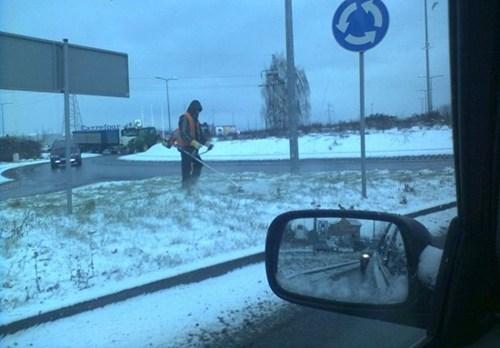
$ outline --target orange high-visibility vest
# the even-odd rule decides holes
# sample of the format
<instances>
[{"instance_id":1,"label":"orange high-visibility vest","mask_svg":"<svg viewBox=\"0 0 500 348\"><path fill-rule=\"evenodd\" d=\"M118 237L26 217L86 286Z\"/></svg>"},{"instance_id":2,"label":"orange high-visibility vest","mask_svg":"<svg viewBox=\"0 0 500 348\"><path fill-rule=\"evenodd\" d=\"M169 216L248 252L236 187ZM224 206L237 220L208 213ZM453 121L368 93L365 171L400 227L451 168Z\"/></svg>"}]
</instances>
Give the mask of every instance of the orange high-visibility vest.
<instances>
[{"instance_id":1,"label":"orange high-visibility vest","mask_svg":"<svg viewBox=\"0 0 500 348\"><path fill-rule=\"evenodd\" d=\"M192 139L195 140L196 136L196 127L195 122L191 114L187 112L186 112L182 115L187 118L189 125L189 133ZM175 133L173 134L178 133L176 137L175 141L178 146L190 146L190 144L187 144L184 140L181 135L181 130L179 129L174 132Z\"/></svg>"}]
</instances>

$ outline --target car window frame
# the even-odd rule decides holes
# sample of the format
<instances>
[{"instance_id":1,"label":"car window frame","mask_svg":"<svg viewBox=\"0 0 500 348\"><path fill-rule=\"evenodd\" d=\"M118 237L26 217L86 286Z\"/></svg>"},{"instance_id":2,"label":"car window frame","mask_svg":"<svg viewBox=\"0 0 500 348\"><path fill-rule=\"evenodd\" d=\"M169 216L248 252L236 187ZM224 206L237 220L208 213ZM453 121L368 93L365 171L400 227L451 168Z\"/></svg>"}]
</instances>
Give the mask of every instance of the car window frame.
<instances>
[{"instance_id":1,"label":"car window frame","mask_svg":"<svg viewBox=\"0 0 500 348\"><path fill-rule=\"evenodd\" d=\"M498 214L500 173L498 159L500 155L499 73L498 64L500 60L498 46L500 39L498 9L495 1L472 2L462 0L449 2L450 50L450 61L452 96L452 116L458 215L450 225L437 283L435 297L433 305L435 309L433 320L428 330L428 337L422 346L454 346L472 343L486 333L495 323L494 314L500 307L495 295L500 292L499 270L496 253L498 241L495 237L499 222Z\"/></svg>"}]
</instances>

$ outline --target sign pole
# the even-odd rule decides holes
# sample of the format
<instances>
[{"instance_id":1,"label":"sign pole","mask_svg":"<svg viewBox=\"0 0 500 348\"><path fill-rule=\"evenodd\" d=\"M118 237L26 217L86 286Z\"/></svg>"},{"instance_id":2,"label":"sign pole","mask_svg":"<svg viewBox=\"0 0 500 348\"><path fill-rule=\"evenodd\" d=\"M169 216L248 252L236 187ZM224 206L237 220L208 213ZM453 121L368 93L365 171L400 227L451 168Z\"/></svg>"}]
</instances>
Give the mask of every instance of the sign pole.
<instances>
[{"instance_id":1,"label":"sign pole","mask_svg":"<svg viewBox=\"0 0 500 348\"><path fill-rule=\"evenodd\" d=\"M68 40L58 41L52 41L8 33L0 31L0 89L50 93L64 93L64 127L65 137L66 175L63 174L63 180L67 195L67 213L72 215L72 173L70 160L72 139L69 112L69 94L80 94L121 97L129 97L128 55L122 53L68 44ZM74 58L71 63L71 70L69 66L69 55ZM27 55L31 59L26 59Z\"/></svg>"},{"instance_id":2,"label":"sign pole","mask_svg":"<svg viewBox=\"0 0 500 348\"><path fill-rule=\"evenodd\" d=\"M387 8L381 0L344 0L334 13L332 24L333 35L340 46L350 51L359 52L360 94L360 134L361 156L361 171L362 197L367 199L367 190L365 140L365 116L364 53L368 50L376 46L384 37L389 27L389 14Z\"/></svg>"},{"instance_id":3,"label":"sign pole","mask_svg":"<svg viewBox=\"0 0 500 348\"><path fill-rule=\"evenodd\" d=\"M65 161L66 173L66 186L67 208L67 214L70 215L72 214L72 175L70 158L71 154L71 139L70 128L69 105L69 80L68 43L68 39L63 39L63 82L64 98L65 142L65 155L66 163Z\"/></svg>"},{"instance_id":4,"label":"sign pole","mask_svg":"<svg viewBox=\"0 0 500 348\"><path fill-rule=\"evenodd\" d=\"M360 124L361 162L361 168L362 190L362 197L367 199L366 176L366 164L365 141L365 97L364 74L364 51L360 51L359 54L360 83Z\"/></svg>"}]
</instances>

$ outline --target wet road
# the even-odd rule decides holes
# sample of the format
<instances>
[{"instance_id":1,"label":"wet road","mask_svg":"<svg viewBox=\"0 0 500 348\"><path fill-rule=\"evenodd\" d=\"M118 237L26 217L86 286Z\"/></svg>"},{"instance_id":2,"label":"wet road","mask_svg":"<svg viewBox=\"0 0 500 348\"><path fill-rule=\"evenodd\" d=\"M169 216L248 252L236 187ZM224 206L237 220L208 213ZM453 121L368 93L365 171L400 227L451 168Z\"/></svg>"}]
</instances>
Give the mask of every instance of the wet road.
<instances>
[{"instance_id":1,"label":"wet road","mask_svg":"<svg viewBox=\"0 0 500 348\"><path fill-rule=\"evenodd\" d=\"M84 159L82 167L72 167L72 186L76 187L104 181L138 180L161 176L180 175L180 162L143 162L118 160L117 156L101 156ZM64 190L66 183L66 169L51 170L49 163L16 168L6 171L2 175L15 180L0 185L0 200L36 194L54 192ZM366 165L367 170L377 169L400 170L440 169L453 166L453 160L451 156L440 156L436 157L410 158L376 158L368 159ZM228 174L246 172L284 173L289 172L289 160L267 160L265 161L215 161L207 162L215 169ZM310 159L301 161L301 172L337 171L348 170L360 170L360 159Z\"/></svg>"},{"instance_id":2,"label":"wet road","mask_svg":"<svg viewBox=\"0 0 500 348\"><path fill-rule=\"evenodd\" d=\"M317 348L344 347L411 347L425 337L426 331L418 328L352 316L296 305L291 303L278 310L252 321L245 322L243 327L239 331L228 333L223 330L210 333L211 342L206 347L230 347L261 348L284 347L292 348L313 347ZM353 268L335 277L336 281L344 280L352 286L368 283L375 287L373 279L369 279L368 274L362 274L359 268Z\"/></svg>"},{"instance_id":3,"label":"wet road","mask_svg":"<svg viewBox=\"0 0 500 348\"><path fill-rule=\"evenodd\" d=\"M425 330L414 327L399 325L383 321L367 319L306 307L290 303L283 307L253 321L245 322L242 328L236 332L216 331L210 332L209 336L211 341L206 347L229 347L262 348L285 347L292 348L313 347L317 348L344 347L411 347L426 336ZM357 267L339 275L336 279L339 280L343 279L354 286L368 282L373 285L373 280L368 280Z\"/></svg>"}]
</instances>

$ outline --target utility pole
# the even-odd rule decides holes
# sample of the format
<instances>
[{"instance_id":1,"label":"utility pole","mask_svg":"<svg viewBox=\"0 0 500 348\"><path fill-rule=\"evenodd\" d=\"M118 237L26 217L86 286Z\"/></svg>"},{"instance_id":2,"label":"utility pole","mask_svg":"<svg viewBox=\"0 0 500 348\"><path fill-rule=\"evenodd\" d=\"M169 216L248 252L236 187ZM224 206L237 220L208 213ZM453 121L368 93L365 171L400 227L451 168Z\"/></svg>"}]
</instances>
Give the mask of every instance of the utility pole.
<instances>
[{"instance_id":1,"label":"utility pole","mask_svg":"<svg viewBox=\"0 0 500 348\"><path fill-rule=\"evenodd\" d=\"M77 95L72 94L74 95L70 95L70 125L73 125L72 129L75 130L81 130L82 128L83 123L81 114L78 101L77 99Z\"/></svg>"},{"instance_id":2,"label":"utility pole","mask_svg":"<svg viewBox=\"0 0 500 348\"><path fill-rule=\"evenodd\" d=\"M417 76L420 78L425 78L426 82L427 88L423 90L418 90L426 93L426 112L428 113L432 111L433 105L433 101L432 103L433 97L433 89L432 80L436 78L440 78L445 76L441 74L440 75L424 76ZM429 101L429 97L430 99L430 104Z\"/></svg>"},{"instance_id":3,"label":"utility pole","mask_svg":"<svg viewBox=\"0 0 500 348\"><path fill-rule=\"evenodd\" d=\"M430 48L428 33L428 0L424 0L424 14L425 36L425 46L426 72L426 78L427 100L427 113L431 112L433 109L432 91L431 80L433 77L430 76L429 50ZM432 7L432 11L434 8L438 2L436 2Z\"/></svg>"},{"instance_id":4,"label":"utility pole","mask_svg":"<svg viewBox=\"0 0 500 348\"><path fill-rule=\"evenodd\" d=\"M285 8L286 40L287 72L287 86L288 112L290 128L290 150L291 172L296 174L299 170L299 157L297 123L297 103L295 90L296 86L296 73L294 59L293 25L292 2L291 0L285 0Z\"/></svg>"},{"instance_id":5,"label":"utility pole","mask_svg":"<svg viewBox=\"0 0 500 348\"><path fill-rule=\"evenodd\" d=\"M4 103L0 103L1 112L2 120L2 136L5 136L5 130L4 113L4 105L10 105L15 103L10 102L6 102Z\"/></svg>"},{"instance_id":6,"label":"utility pole","mask_svg":"<svg viewBox=\"0 0 500 348\"><path fill-rule=\"evenodd\" d=\"M424 0L424 4L425 18L424 22L425 24L425 47L426 69L426 78L427 100L427 111L428 113L432 111L432 101L430 83L430 77L429 56L429 52L428 29L428 23L427 4L427 0Z\"/></svg>"},{"instance_id":7,"label":"utility pole","mask_svg":"<svg viewBox=\"0 0 500 348\"><path fill-rule=\"evenodd\" d=\"M420 97L419 99L421 103L421 112L423 115L425 108L425 102L426 98L424 97Z\"/></svg>"},{"instance_id":8,"label":"utility pole","mask_svg":"<svg viewBox=\"0 0 500 348\"><path fill-rule=\"evenodd\" d=\"M169 86L168 82L178 80L177 78L168 78L158 77L158 76L154 78L165 81L166 89L167 107L168 118L169 132L171 132L172 131L171 120L170 103L169 100Z\"/></svg>"},{"instance_id":9,"label":"utility pole","mask_svg":"<svg viewBox=\"0 0 500 348\"><path fill-rule=\"evenodd\" d=\"M71 94L69 96L69 108L70 122L69 120L70 127L70 131L73 130L81 130L82 128L83 123L81 114L78 101L77 99L77 95ZM62 130L63 128L63 133L65 133L65 124L63 121Z\"/></svg>"},{"instance_id":10,"label":"utility pole","mask_svg":"<svg viewBox=\"0 0 500 348\"><path fill-rule=\"evenodd\" d=\"M420 89L416 91L419 92L423 93L423 98L425 99L425 103L427 106L427 90L425 89Z\"/></svg>"},{"instance_id":11,"label":"utility pole","mask_svg":"<svg viewBox=\"0 0 500 348\"><path fill-rule=\"evenodd\" d=\"M331 113L333 110L333 109L330 103L328 103L327 108L328 124L330 127L332 124L332 118Z\"/></svg>"}]
</instances>

